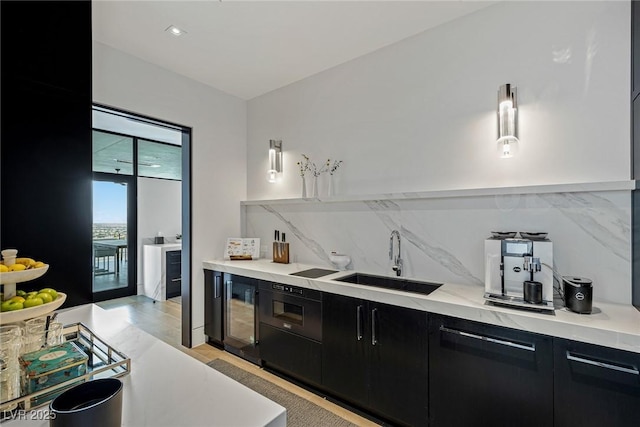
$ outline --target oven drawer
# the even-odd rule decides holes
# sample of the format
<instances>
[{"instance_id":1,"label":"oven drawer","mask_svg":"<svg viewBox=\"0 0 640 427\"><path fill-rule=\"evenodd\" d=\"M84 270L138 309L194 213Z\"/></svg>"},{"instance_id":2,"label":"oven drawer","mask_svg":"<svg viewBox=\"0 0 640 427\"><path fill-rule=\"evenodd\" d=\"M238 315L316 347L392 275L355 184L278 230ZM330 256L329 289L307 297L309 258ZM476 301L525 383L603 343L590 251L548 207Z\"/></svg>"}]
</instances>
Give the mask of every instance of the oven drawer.
<instances>
[{"instance_id":1,"label":"oven drawer","mask_svg":"<svg viewBox=\"0 0 640 427\"><path fill-rule=\"evenodd\" d=\"M270 290L261 284L260 294L259 315L260 322L267 324L275 328L311 339L320 342L322 341L322 304L321 299L312 299L306 298L295 293L291 293L279 292ZM321 294L317 296L321 298Z\"/></svg>"},{"instance_id":2,"label":"oven drawer","mask_svg":"<svg viewBox=\"0 0 640 427\"><path fill-rule=\"evenodd\" d=\"M321 344L315 341L279 329L261 322L260 327L260 352L263 365L309 383L319 385L321 384Z\"/></svg>"}]
</instances>

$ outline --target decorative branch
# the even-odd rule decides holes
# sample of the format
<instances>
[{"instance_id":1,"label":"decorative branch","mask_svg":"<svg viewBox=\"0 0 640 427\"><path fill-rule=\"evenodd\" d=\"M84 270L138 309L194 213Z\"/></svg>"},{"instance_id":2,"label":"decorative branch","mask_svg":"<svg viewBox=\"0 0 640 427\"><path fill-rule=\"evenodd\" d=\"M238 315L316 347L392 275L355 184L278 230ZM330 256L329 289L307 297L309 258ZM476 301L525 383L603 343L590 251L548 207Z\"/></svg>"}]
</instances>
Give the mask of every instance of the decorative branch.
<instances>
[{"instance_id":1,"label":"decorative branch","mask_svg":"<svg viewBox=\"0 0 640 427\"><path fill-rule=\"evenodd\" d=\"M309 157L304 154L302 154L304 161L300 162L301 161L297 162L298 167L299 165L300 171L300 176L304 178L306 171L311 171L310 165L310 161Z\"/></svg>"},{"instance_id":2,"label":"decorative branch","mask_svg":"<svg viewBox=\"0 0 640 427\"><path fill-rule=\"evenodd\" d=\"M315 178L319 176L323 173L328 172L328 171L330 167L330 159L327 159L326 163L325 163L320 167L318 168L315 163L311 163L312 172Z\"/></svg>"},{"instance_id":3,"label":"decorative branch","mask_svg":"<svg viewBox=\"0 0 640 427\"><path fill-rule=\"evenodd\" d=\"M329 170L330 175L333 175L339 167L343 162L342 160L339 161L335 160Z\"/></svg>"}]
</instances>

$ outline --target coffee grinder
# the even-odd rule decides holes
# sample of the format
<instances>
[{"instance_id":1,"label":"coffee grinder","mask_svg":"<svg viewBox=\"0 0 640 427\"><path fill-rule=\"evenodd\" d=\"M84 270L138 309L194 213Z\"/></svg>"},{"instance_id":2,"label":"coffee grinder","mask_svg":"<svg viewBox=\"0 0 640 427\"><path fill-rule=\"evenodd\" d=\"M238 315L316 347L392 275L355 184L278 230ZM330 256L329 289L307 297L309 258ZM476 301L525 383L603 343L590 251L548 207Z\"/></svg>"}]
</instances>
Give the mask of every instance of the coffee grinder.
<instances>
[{"instance_id":1,"label":"coffee grinder","mask_svg":"<svg viewBox=\"0 0 640 427\"><path fill-rule=\"evenodd\" d=\"M553 259L552 242L546 238L546 232L542 238L505 238L494 233L494 237L485 240L485 299L493 303L521 308L537 310L554 310L553 297ZM521 233L529 236L534 233ZM535 295L534 300L530 295Z\"/></svg>"}]
</instances>

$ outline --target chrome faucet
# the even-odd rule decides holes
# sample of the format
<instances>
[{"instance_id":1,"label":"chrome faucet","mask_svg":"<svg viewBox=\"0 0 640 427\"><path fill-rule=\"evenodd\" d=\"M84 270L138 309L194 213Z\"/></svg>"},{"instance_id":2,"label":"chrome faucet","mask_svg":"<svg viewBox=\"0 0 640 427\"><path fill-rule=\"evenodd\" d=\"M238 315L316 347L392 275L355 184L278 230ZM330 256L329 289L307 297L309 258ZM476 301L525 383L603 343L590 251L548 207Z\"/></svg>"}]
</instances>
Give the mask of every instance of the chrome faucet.
<instances>
[{"instance_id":1,"label":"chrome faucet","mask_svg":"<svg viewBox=\"0 0 640 427\"><path fill-rule=\"evenodd\" d=\"M402 276L402 268L403 262L401 258L401 239L400 234L398 230L393 230L390 237L389 258L391 260L395 263L392 268L394 272L395 271L397 276ZM397 236L398 245L397 254L394 258L394 236Z\"/></svg>"}]
</instances>

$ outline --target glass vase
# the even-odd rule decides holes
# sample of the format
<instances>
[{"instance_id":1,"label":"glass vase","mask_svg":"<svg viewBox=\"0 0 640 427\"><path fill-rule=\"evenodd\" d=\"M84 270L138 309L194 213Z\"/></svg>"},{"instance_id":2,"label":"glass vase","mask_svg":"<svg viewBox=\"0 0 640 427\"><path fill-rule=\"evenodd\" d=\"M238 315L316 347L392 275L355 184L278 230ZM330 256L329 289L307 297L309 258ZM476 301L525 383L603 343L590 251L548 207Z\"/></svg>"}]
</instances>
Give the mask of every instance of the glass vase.
<instances>
[{"instance_id":1,"label":"glass vase","mask_svg":"<svg viewBox=\"0 0 640 427\"><path fill-rule=\"evenodd\" d=\"M318 177L316 176L314 176L313 185L313 198L317 198L319 197L318 190Z\"/></svg>"},{"instance_id":2,"label":"glass vase","mask_svg":"<svg viewBox=\"0 0 640 427\"><path fill-rule=\"evenodd\" d=\"M302 193L301 197L303 198L307 198L307 189L306 180L304 176L302 176Z\"/></svg>"},{"instance_id":3,"label":"glass vase","mask_svg":"<svg viewBox=\"0 0 640 427\"><path fill-rule=\"evenodd\" d=\"M329 174L329 178L327 192L327 196L329 197L333 197L334 195L335 190L334 187L334 183L333 174Z\"/></svg>"}]
</instances>

